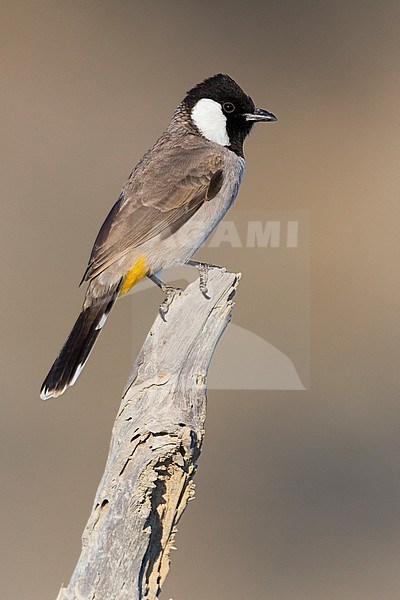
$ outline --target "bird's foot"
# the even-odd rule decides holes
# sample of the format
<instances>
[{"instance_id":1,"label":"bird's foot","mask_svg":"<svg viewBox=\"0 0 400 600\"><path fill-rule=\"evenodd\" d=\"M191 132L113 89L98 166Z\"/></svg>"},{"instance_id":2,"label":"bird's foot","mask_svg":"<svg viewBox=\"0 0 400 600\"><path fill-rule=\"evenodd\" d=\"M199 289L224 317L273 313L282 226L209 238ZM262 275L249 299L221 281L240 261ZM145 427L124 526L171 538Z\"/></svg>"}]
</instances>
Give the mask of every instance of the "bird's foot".
<instances>
[{"instance_id":1,"label":"bird's foot","mask_svg":"<svg viewBox=\"0 0 400 600\"><path fill-rule=\"evenodd\" d=\"M179 296L182 292L181 288L177 288L170 286L168 286L163 282L155 275L148 275L148 278L152 280L163 292L166 296L162 304L160 305L159 310L160 315L163 320L166 321L166 315L168 312L169 308L175 297Z\"/></svg>"},{"instance_id":2,"label":"bird's foot","mask_svg":"<svg viewBox=\"0 0 400 600\"><path fill-rule=\"evenodd\" d=\"M207 285L208 281L208 273L210 269L215 268L221 268L219 266L193 260L190 260L186 263L190 266L193 266L197 268L199 273L199 288L201 292L206 299L210 299L210 296L208 294L208 289Z\"/></svg>"},{"instance_id":3,"label":"bird's foot","mask_svg":"<svg viewBox=\"0 0 400 600\"><path fill-rule=\"evenodd\" d=\"M166 296L159 308L159 312L162 319L166 322L166 316L168 312L170 306L174 299L182 293L182 289L163 285L162 290Z\"/></svg>"},{"instance_id":4,"label":"bird's foot","mask_svg":"<svg viewBox=\"0 0 400 600\"><path fill-rule=\"evenodd\" d=\"M203 265L198 267L199 277L199 288L201 292L206 299L210 299L210 296L208 294L208 289L207 285L208 281L208 270L209 270L208 266Z\"/></svg>"}]
</instances>

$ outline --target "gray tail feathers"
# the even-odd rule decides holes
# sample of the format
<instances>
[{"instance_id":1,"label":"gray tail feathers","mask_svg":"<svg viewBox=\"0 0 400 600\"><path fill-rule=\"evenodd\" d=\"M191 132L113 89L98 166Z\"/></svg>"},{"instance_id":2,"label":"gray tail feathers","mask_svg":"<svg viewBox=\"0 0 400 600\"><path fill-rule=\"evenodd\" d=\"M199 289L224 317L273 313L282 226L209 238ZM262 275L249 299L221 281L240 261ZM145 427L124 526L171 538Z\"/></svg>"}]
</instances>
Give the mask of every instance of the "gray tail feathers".
<instances>
[{"instance_id":1,"label":"gray tail feathers","mask_svg":"<svg viewBox=\"0 0 400 600\"><path fill-rule=\"evenodd\" d=\"M86 362L98 336L117 297L120 285L118 285L107 297L99 298L96 303L83 310L76 321L68 338L61 350L59 355L55 361L42 385L40 396L43 400L53 397L60 396L67 388L75 383Z\"/></svg>"}]
</instances>

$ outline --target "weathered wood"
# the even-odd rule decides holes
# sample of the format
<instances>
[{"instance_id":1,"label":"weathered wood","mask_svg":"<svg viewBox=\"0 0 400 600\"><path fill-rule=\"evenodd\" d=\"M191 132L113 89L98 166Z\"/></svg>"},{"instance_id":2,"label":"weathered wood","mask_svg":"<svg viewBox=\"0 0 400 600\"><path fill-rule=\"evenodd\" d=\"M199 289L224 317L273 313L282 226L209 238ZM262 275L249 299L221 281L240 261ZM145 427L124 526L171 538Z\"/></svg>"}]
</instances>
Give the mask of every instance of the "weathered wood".
<instances>
[{"instance_id":1,"label":"weathered wood","mask_svg":"<svg viewBox=\"0 0 400 600\"><path fill-rule=\"evenodd\" d=\"M231 316L232 301L240 276L228 273L221 269L210 269L208 278L209 300L201 294L197 280L171 302L166 323L158 316L135 362L115 421L109 453L104 473L98 488L91 515L84 531L81 555L68 586L60 590L57 600L152 600L158 597L164 580L168 572L177 524L190 499L194 496L193 480L203 441L206 410L206 377L211 356Z\"/></svg>"}]
</instances>

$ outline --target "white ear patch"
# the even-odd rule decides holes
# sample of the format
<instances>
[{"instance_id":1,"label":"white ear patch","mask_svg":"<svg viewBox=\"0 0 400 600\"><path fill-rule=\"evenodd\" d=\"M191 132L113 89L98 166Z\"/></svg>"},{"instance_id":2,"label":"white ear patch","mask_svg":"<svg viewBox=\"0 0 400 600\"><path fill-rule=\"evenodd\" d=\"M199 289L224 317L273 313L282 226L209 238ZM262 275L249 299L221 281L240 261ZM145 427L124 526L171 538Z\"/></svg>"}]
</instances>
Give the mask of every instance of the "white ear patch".
<instances>
[{"instance_id":1,"label":"white ear patch","mask_svg":"<svg viewBox=\"0 0 400 600\"><path fill-rule=\"evenodd\" d=\"M192 120L203 136L207 138L208 140L224 146L229 146L230 142L226 127L226 118L222 111L221 105L217 102L211 99L204 98L199 100L193 108L191 114Z\"/></svg>"}]
</instances>

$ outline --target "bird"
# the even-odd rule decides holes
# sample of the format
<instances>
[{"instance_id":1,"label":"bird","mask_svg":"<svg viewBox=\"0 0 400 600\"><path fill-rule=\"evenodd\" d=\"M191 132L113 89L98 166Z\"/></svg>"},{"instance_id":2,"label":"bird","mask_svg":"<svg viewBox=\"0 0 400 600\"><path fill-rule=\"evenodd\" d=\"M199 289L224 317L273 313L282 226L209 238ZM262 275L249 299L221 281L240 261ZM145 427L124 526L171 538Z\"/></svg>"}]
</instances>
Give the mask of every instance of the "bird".
<instances>
[{"instance_id":1,"label":"bird","mask_svg":"<svg viewBox=\"0 0 400 600\"><path fill-rule=\"evenodd\" d=\"M96 237L81 283L88 284L82 308L70 334L42 384L40 396L43 400L59 396L75 383L82 370L115 302L144 277L152 279L167 295L160 309L164 320L173 290L165 285L158 276L168 268L188 264L198 267L200 272L200 289L207 298L207 268L211 266L191 259L194 254L218 224L236 198L245 168L243 145L255 123L277 121L276 115L264 109L257 108L249 95L227 74L219 73L205 79L189 90L174 112L168 127L134 167Z\"/></svg>"}]
</instances>

